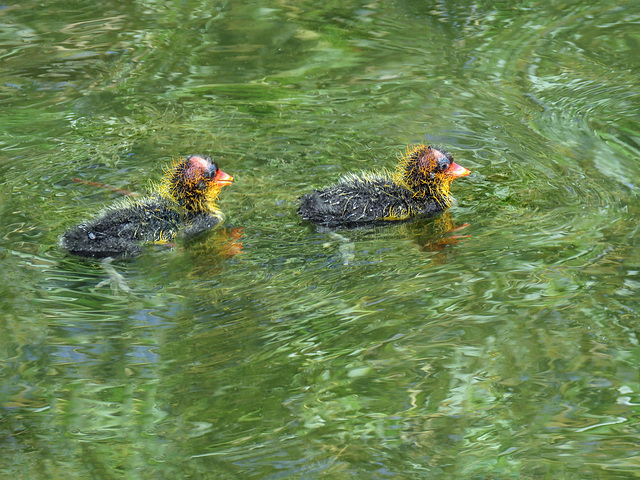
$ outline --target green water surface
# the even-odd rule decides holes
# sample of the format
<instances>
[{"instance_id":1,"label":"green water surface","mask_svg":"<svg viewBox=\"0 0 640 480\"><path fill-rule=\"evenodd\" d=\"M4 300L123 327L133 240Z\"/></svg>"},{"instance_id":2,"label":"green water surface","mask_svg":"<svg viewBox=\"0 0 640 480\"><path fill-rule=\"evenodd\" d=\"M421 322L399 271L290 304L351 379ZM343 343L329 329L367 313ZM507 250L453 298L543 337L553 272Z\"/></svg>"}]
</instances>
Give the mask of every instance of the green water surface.
<instances>
[{"instance_id":1,"label":"green water surface","mask_svg":"<svg viewBox=\"0 0 640 480\"><path fill-rule=\"evenodd\" d=\"M25 0L0 6L0 479L518 479L522 478L619 479L640 477L640 236L640 4L636 1L366 1L48 1ZM123 196L73 178L144 193L172 158L196 153L212 155L236 181L221 194L225 225L191 245L151 247L136 259L114 263L130 291L98 286L108 276L99 264L65 255L57 245L61 232ZM407 144L442 144L473 174L452 183L456 204L441 218L335 233L302 222L295 212L299 195L336 181L342 173L392 168Z\"/></svg>"}]
</instances>

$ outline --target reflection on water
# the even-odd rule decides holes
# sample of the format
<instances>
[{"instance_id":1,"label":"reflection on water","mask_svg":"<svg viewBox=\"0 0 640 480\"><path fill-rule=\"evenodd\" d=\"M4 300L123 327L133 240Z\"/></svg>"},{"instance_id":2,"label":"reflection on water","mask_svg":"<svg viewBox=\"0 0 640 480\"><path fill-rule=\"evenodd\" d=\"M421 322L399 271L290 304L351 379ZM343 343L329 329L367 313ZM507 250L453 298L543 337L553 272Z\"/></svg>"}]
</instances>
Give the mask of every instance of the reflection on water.
<instances>
[{"instance_id":1,"label":"reflection on water","mask_svg":"<svg viewBox=\"0 0 640 480\"><path fill-rule=\"evenodd\" d=\"M504 8L475 2L335 4L144 2L84 6L55 1L35 9L31 2L0 9L3 59L0 218L2 355L0 389L3 474L27 478L347 478L527 478L538 477L623 478L637 471L638 337L637 177L639 168L637 24L640 12L633 3L568 5L529 2ZM149 247L139 259L113 263L130 288L129 294L98 286L107 276L99 264L65 256L56 245L60 232L120 198L120 193L92 186L93 181L129 191L144 191L172 156L210 153L237 179L221 200L226 226L191 244L178 243L174 249ZM421 142L444 144L473 174L451 186L458 203L440 218L366 229L326 231L302 222L295 213L298 195L334 182L344 172L391 168L406 145Z\"/></svg>"}]
</instances>

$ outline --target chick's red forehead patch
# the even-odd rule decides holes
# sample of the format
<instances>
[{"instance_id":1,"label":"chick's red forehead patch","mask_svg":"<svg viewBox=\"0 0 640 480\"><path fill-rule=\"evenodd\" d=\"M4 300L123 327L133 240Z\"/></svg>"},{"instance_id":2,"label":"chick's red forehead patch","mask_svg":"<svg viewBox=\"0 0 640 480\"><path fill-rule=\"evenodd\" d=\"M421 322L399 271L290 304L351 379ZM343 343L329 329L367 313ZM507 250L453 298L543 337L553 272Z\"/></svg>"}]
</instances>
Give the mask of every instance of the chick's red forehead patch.
<instances>
[{"instance_id":1,"label":"chick's red forehead patch","mask_svg":"<svg viewBox=\"0 0 640 480\"><path fill-rule=\"evenodd\" d=\"M421 154L420 158L419 163L422 167L431 167L435 161L441 157L445 157L443 153L435 149L430 146L428 146L420 152Z\"/></svg>"},{"instance_id":2,"label":"chick's red forehead patch","mask_svg":"<svg viewBox=\"0 0 640 480\"><path fill-rule=\"evenodd\" d=\"M198 156L195 156L188 159L186 167L184 173L185 177L190 178L197 178L202 176L208 170L211 165L210 162L203 158Z\"/></svg>"},{"instance_id":3,"label":"chick's red forehead patch","mask_svg":"<svg viewBox=\"0 0 640 480\"><path fill-rule=\"evenodd\" d=\"M435 160L437 161L441 159L447 159L448 161L447 155L439 150L429 147L429 151Z\"/></svg>"},{"instance_id":4,"label":"chick's red forehead patch","mask_svg":"<svg viewBox=\"0 0 640 480\"><path fill-rule=\"evenodd\" d=\"M211 165L209 161L202 157L196 156L189 158L189 160L191 168L196 168L205 170L209 168L210 164Z\"/></svg>"}]
</instances>

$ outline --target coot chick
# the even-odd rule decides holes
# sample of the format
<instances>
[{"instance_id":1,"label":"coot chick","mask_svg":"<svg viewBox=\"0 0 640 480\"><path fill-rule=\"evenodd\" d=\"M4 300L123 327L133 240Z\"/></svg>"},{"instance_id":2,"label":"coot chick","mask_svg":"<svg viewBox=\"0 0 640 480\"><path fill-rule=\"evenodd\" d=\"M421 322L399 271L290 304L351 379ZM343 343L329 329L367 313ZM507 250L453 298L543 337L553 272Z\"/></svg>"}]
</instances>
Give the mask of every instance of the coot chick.
<instances>
[{"instance_id":1,"label":"coot chick","mask_svg":"<svg viewBox=\"0 0 640 480\"><path fill-rule=\"evenodd\" d=\"M468 175L470 171L455 163L451 154L439 148L423 145L408 149L406 154L401 158L395 172L373 173L367 173L360 175L347 175L337 184L302 196L298 212L304 219L325 227L352 227L380 222L405 220L418 215L427 216L434 215L444 211L451 205L453 199L450 195L450 184L455 178Z\"/></svg>"},{"instance_id":2,"label":"coot chick","mask_svg":"<svg viewBox=\"0 0 640 480\"><path fill-rule=\"evenodd\" d=\"M223 172L210 157L194 155L183 159L178 159L166 172L160 183L154 187L154 194L140 199L127 199L116 206L108 209L98 216L69 230L62 235L60 242L62 248L73 254L96 259L132 257L140 253L142 243L167 243L172 241L182 228L185 238L190 238L215 226L223 220L223 214L218 209L216 203L221 187L233 183L233 177Z\"/></svg>"}]
</instances>

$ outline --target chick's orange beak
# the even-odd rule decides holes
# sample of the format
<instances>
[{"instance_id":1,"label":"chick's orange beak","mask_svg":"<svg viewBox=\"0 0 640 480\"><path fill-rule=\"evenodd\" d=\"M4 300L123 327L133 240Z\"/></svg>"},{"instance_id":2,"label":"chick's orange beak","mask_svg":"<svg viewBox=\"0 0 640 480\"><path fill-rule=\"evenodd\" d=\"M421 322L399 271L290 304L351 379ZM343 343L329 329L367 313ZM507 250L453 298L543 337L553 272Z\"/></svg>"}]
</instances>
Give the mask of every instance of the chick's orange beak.
<instances>
[{"instance_id":1,"label":"chick's orange beak","mask_svg":"<svg viewBox=\"0 0 640 480\"><path fill-rule=\"evenodd\" d=\"M214 178L215 182L221 187L228 185L230 185L233 181L234 180L232 176L227 174L221 170L219 168Z\"/></svg>"},{"instance_id":2,"label":"chick's orange beak","mask_svg":"<svg viewBox=\"0 0 640 480\"><path fill-rule=\"evenodd\" d=\"M447 175L455 178L465 176L470 174L471 172L467 169L459 165L454 162L451 162L450 166L445 172Z\"/></svg>"}]
</instances>

